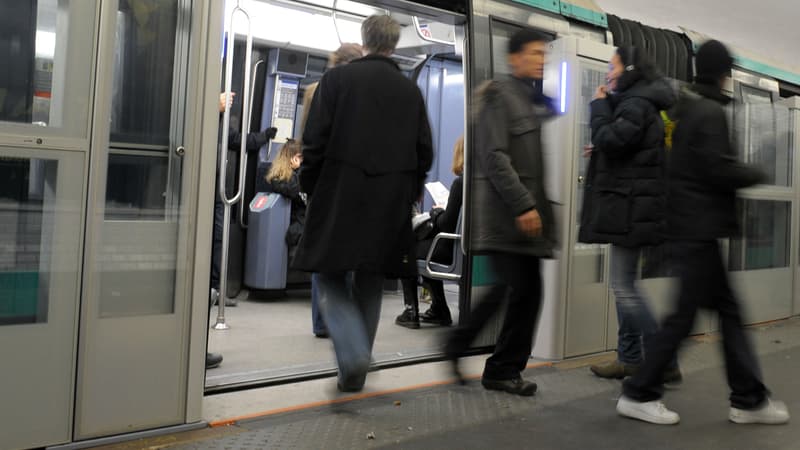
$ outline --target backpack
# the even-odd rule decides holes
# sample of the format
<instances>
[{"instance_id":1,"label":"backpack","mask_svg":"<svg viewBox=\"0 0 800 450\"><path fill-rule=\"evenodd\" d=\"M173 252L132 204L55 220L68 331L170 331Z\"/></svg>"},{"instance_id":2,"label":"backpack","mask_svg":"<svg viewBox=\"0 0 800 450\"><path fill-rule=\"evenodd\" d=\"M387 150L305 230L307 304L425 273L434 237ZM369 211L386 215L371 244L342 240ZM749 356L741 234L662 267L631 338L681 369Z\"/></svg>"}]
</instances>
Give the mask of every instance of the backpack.
<instances>
[{"instance_id":1,"label":"backpack","mask_svg":"<svg viewBox=\"0 0 800 450\"><path fill-rule=\"evenodd\" d=\"M660 115L664 124L664 138L665 150L669 151L672 147L672 137L677 121L672 120L669 116L667 110L661 110Z\"/></svg>"}]
</instances>

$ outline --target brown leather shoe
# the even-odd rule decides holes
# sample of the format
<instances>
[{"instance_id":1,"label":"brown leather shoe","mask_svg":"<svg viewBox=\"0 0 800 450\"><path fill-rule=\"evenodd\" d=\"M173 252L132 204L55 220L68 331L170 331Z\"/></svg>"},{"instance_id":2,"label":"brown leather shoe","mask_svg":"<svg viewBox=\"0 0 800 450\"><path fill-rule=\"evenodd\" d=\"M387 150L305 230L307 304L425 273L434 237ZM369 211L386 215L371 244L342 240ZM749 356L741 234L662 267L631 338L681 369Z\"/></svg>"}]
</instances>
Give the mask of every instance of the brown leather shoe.
<instances>
[{"instance_id":1,"label":"brown leather shoe","mask_svg":"<svg viewBox=\"0 0 800 450\"><path fill-rule=\"evenodd\" d=\"M632 376L639 370L639 365L625 364L615 360L615 361L602 365L594 365L590 366L590 370L597 376L603 378L618 379L622 379L628 376Z\"/></svg>"}]
</instances>

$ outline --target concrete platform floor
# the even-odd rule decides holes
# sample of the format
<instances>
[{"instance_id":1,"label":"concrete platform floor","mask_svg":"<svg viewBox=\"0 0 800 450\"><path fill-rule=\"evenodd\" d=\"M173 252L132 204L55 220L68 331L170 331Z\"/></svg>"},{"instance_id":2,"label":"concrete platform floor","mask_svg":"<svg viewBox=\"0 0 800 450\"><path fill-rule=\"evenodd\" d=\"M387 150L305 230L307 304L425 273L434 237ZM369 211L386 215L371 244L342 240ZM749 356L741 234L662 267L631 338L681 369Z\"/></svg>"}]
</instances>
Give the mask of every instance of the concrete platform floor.
<instances>
[{"instance_id":1,"label":"concrete platform floor","mask_svg":"<svg viewBox=\"0 0 800 450\"><path fill-rule=\"evenodd\" d=\"M587 364L614 357L610 354L552 364L535 364L524 373L540 385L536 397L526 398L485 390L476 381L460 387L451 383L445 364L437 363L380 371L369 375L366 393L348 397L334 397L332 378L205 398L204 413L216 427L106 448L235 449L346 449L369 448L427 449L457 448L462 449L510 448L539 449L800 449L800 428L795 421L783 426L737 425L727 422L728 401L718 335L705 335L688 340L679 357L686 381L678 388L667 392L665 403L682 414L682 422L676 426L657 426L618 417L613 409L621 387L619 381L598 379L589 373ZM775 398L786 401L792 413L800 414L800 391L797 380L800 369L800 318L754 327L749 330L761 361L765 379ZM484 356L465 360L466 372L478 376ZM260 403L261 413L254 410Z\"/></svg>"}]
</instances>

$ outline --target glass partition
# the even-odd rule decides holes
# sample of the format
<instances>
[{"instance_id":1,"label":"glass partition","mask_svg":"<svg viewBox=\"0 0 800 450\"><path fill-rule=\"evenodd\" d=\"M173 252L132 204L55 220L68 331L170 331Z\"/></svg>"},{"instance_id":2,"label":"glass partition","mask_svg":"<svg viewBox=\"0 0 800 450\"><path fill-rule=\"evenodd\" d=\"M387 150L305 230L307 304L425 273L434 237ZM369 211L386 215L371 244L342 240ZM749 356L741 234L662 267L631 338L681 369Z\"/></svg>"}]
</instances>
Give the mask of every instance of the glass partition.
<instances>
[{"instance_id":1,"label":"glass partition","mask_svg":"<svg viewBox=\"0 0 800 450\"><path fill-rule=\"evenodd\" d=\"M31 133L20 126L32 126L42 127L35 132L40 135L56 134L77 137L86 137L89 107L92 66L88 64L68 64L69 61L87 61L93 49L93 30L89 27L80 27L74 25L96 14L93 2L62 0L0 0L0 59L3 63L0 73L0 129L11 129L20 134Z\"/></svg>"},{"instance_id":2,"label":"glass partition","mask_svg":"<svg viewBox=\"0 0 800 450\"><path fill-rule=\"evenodd\" d=\"M744 162L755 164L766 173L767 179L763 184L788 187L792 186L792 155L789 149L790 127L789 108L772 104L772 92L745 85L740 83L739 89L733 109L734 113L733 130L734 138L739 156Z\"/></svg>"},{"instance_id":3,"label":"glass partition","mask_svg":"<svg viewBox=\"0 0 800 450\"><path fill-rule=\"evenodd\" d=\"M47 289L53 248L48 243L52 241L54 208L58 164L57 160L2 157L0 161L0 250L0 325L47 322L49 293Z\"/></svg>"}]
</instances>

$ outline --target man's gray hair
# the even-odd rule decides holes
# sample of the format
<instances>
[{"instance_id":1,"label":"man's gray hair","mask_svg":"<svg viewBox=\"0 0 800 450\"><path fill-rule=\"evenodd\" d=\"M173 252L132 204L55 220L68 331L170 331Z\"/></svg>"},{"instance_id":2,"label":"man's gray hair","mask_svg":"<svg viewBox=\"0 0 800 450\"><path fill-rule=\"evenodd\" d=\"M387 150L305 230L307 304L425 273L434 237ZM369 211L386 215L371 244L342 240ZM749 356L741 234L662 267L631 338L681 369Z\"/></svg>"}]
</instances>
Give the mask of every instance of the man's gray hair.
<instances>
[{"instance_id":1,"label":"man's gray hair","mask_svg":"<svg viewBox=\"0 0 800 450\"><path fill-rule=\"evenodd\" d=\"M369 17L362 23L361 30L363 45L368 53L386 54L394 52L400 36L400 25L390 17L385 15L374 15Z\"/></svg>"}]
</instances>

